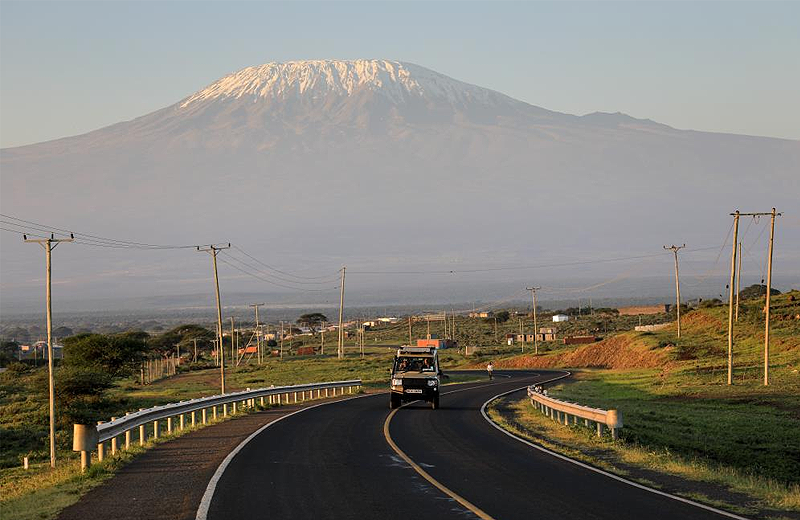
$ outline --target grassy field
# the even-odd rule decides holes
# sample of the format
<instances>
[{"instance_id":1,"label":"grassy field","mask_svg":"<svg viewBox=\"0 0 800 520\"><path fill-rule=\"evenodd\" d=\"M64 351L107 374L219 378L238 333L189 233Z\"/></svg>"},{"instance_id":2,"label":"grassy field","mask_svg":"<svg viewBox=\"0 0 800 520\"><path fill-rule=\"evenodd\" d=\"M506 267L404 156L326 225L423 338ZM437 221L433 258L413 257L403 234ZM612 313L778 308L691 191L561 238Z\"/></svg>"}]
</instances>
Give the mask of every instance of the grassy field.
<instances>
[{"instance_id":1,"label":"grassy field","mask_svg":"<svg viewBox=\"0 0 800 520\"><path fill-rule=\"evenodd\" d=\"M777 495L761 490L758 499L770 504L796 504L797 499L785 491L797 483L800 472L800 360L800 313L798 292L775 298L772 343L772 385L760 386L763 326L759 300L743 303L736 333L734 386L725 386L727 309L719 307L696 310L684 315L683 339L676 341L674 327L651 333L625 332L605 335L604 331L629 331L639 319L635 317L585 316L560 326L560 334L597 334L608 339L592 345L570 346L555 342L541 343L539 356L530 355L531 344L521 356L521 346L504 345L505 333L518 333L519 325L515 318L494 328L493 320L456 318L456 335L460 345L480 346L479 353L469 356L452 349L439 353L445 371L467 367L483 368L490 358L499 367L571 366L576 367L633 367L626 370L585 370L576 375L575 382L555 387L554 393L588 404L622 409L626 420L623 437L627 446L697 466L756 480L763 489L780 489ZM25 372L0 374L0 493L0 506L7 510L7 497L11 492L10 481L28 481L47 488L56 480L67 495L74 496L103 477L105 469L100 465L90 480L75 474L76 456L70 449L71 424L59 424L57 441L63 468L51 473L47 468L47 394L41 390L46 372L41 368ZM319 345L320 337L303 336L292 340L283 359L270 357L260 365L250 364L226 369L226 382L229 390L332 380L362 379L367 390L385 387L393 349L386 346L407 343L408 328L404 322L367 331L365 355L363 359L350 338L344 361L335 359L335 345L328 342L325 356L299 356L290 354L297 346ZM129 410L219 393L219 369L184 366L178 375L142 387L135 379L121 379L107 394L107 416L122 415ZM427 323L415 322L412 337L426 337ZM34 469L25 473L19 468L23 455L34 460ZM649 316L645 323L666 322L668 314ZM431 323L431 332L443 336L443 323ZM453 374L451 383L470 378Z\"/></svg>"},{"instance_id":2,"label":"grassy field","mask_svg":"<svg viewBox=\"0 0 800 520\"><path fill-rule=\"evenodd\" d=\"M565 358L562 350L535 358L520 356L502 359L499 366L549 366L547 358L583 360L571 381L549 388L550 395L596 407L622 410L625 425L619 445L597 441L585 430L556 425L533 411L527 399L516 404L516 419L530 429L539 440L583 458L587 452L589 459L601 465L622 464L721 485L748 496L765 507L800 511L800 336L800 292L775 297L771 335L770 386L763 386L763 299L743 302L735 332L733 385L727 385L727 308L717 307L695 310L684 316L682 338L677 341L675 326L653 333L627 333L594 345L580 347ZM647 368L609 369L586 369L581 367L625 366L625 355L644 364ZM609 355L609 347L619 348L616 353Z\"/></svg>"}]
</instances>

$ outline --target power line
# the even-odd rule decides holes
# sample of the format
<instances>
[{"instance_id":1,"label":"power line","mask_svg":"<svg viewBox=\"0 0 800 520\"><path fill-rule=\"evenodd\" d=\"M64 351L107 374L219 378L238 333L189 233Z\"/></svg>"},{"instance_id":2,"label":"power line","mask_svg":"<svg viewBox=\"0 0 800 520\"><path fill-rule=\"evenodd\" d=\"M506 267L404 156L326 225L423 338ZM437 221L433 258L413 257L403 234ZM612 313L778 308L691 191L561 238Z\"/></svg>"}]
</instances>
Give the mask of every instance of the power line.
<instances>
[{"instance_id":1,"label":"power line","mask_svg":"<svg viewBox=\"0 0 800 520\"><path fill-rule=\"evenodd\" d=\"M196 248L196 245L172 245L154 244L123 240L108 238L86 233L75 232L70 230L47 225L27 220L4 214L0 214L5 219L9 219L15 222L10 222L4 220L0 222L16 226L21 228L30 227L36 231L45 232L56 231L74 234L77 239L84 240L86 245L91 245L90 243L104 244L110 246L114 245L118 247L155 249L183 249Z\"/></svg>"},{"instance_id":2,"label":"power line","mask_svg":"<svg viewBox=\"0 0 800 520\"><path fill-rule=\"evenodd\" d=\"M326 289L307 289L284 285L258 275L241 268L227 261L223 258L219 258L219 261L247 275L259 280L273 285L300 292L330 292L339 288L337 287Z\"/></svg>"},{"instance_id":3,"label":"power line","mask_svg":"<svg viewBox=\"0 0 800 520\"><path fill-rule=\"evenodd\" d=\"M252 270L265 276L293 284L310 285L322 285L331 283L338 280L338 276L334 278L329 278L323 281L296 281L280 277L270 273L265 272L237 258L229 253L226 254L230 259L234 260L242 265L246 266ZM238 249L235 245L231 247Z\"/></svg>"},{"instance_id":4,"label":"power line","mask_svg":"<svg viewBox=\"0 0 800 520\"><path fill-rule=\"evenodd\" d=\"M259 264L267 268L283 275L304 280L317 280L325 278L331 278L331 275L313 276L302 276L289 273L278 269L267 264L263 262L257 258L249 254L234 244L233 248ZM337 280L338 278L338 269L336 272Z\"/></svg>"},{"instance_id":5,"label":"power line","mask_svg":"<svg viewBox=\"0 0 800 520\"><path fill-rule=\"evenodd\" d=\"M384 271L361 271L355 270L350 274L369 275L390 275L397 274L402 275L425 274L463 274L485 272L516 270L528 270L557 267L583 265L641 259L664 257L665 253L641 255L594 260L554 263L524 266L505 266L489 268L434 270ZM711 246L713 247L699 248L686 251L688 252L696 252L715 249L719 246Z\"/></svg>"}]
</instances>

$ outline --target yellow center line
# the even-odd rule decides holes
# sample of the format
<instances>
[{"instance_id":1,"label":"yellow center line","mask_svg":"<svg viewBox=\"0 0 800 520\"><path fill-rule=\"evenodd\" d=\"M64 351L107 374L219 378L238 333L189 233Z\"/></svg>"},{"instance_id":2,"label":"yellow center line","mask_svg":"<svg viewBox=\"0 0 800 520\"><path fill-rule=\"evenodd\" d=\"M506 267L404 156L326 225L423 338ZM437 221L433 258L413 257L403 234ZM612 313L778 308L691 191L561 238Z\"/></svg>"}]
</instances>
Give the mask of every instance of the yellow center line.
<instances>
[{"instance_id":1,"label":"yellow center line","mask_svg":"<svg viewBox=\"0 0 800 520\"><path fill-rule=\"evenodd\" d=\"M393 450L421 476L431 484L483 520L495 520L492 516L456 493L438 481L417 464L404 452L396 445L391 436L389 430L390 422L399 409L396 409L391 411L386 420L383 429L385 438L387 442ZM453 393L473 389L472 388L446 392ZM402 408L413 403L408 403L400 407ZM480 386L493 386L493 384Z\"/></svg>"}]
</instances>

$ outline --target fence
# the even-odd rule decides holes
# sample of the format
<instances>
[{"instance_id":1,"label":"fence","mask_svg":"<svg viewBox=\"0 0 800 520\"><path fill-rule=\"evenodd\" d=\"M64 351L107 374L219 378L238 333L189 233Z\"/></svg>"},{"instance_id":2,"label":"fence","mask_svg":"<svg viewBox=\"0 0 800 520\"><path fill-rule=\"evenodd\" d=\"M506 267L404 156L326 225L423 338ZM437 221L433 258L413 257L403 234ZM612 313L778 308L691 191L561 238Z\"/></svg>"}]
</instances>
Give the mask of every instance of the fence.
<instances>
[{"instance_id":1,"label":"fence","mask_svg":"<svg viewBox=\"0 0 800 520\"><path fill-rule=\"evenodd\" d=\"M357 392L361 386L361 379L335 382L316 383L249 390L173 403L140 410L118 418L112 417L110 422L100 422L96 425L74 424L73 451L81 452L81 467L84 471L90 464L92 451L96 449L98 461L103 461L105 454L106 442L110 443L111 454L115 454L120 448L120 437L124 435L124 449L130 448L133 431L138 428L138 443L143 446L147 440L147 424L152 423L152 438L158 438L160 433L160 421L166 422L167 433L185 429L188 414L190 427L194 427L198 422L198 411L200 424L206 424L209 419L216 420L219 412L224 417L229 415L229 404L232 415L240 409L252 409L256 407L256 398L261 406L269 405L278 405L302 402L307 400L316 399L344 394L346 388L348 393Z\"/></svg>"},{"instance_id":2,"label":"fence","mask_svg":"<svg viewBox=\"0 0 800 520\"><path fill-rule=\"evenodd\" d=\"M179 359L173 354L169 355L171 356L143 361L141 371L141 384L146 385L163 378L176 375L177 367L180 363Z\"/></svg>"},{"instance_id":3,"label":"fence","mask_svg":"<svg viewBox=\"0 0 800 520\"><path fill-rule=\"evenodd\" d=\"M585 426L589 427L591 422L596 423L597 436L602 436L604 426L608 427L614 440L619 439L619 430L623 427L622 414L617 410L605 410L583 406L578 404L559 400L548 396L540 387L535 385L529 387L527 392L534 407L538 409L547 416L565 425L578 424L578 418L583 419Z\"/></svg>"}]
</instances>

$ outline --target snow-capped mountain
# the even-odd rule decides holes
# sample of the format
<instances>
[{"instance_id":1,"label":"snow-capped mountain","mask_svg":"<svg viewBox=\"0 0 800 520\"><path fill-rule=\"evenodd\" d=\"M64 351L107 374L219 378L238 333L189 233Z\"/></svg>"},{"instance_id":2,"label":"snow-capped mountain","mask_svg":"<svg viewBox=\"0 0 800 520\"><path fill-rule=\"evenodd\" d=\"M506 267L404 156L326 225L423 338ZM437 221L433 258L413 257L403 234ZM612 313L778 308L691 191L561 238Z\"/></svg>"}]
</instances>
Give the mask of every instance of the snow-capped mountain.
<instances>
[{"instance_id":1,"label":"snow-capped mountain","mask_svg":"<svg viewBox=\"0 0 800 520\"><path fill-rule=\"evenodd\" d=\"M333 95L350 96L360 91L372 91L397 104L407 102L409 98L426 98L455 105L467 105L473 103L496 105L519 103L508 97L493 91L464 83L414 64L384 60L316 60L279 63L274 62L247 68L226 76L192 95L180 103L180 108L185 108L196 102L213 100L240 99L256 102L263 100L285 100L291 98L316 98Z\"/></svg>"},{"instance_id":2,"label":"snow-capped mountain","mask_svg":"<svg viewBox=\"0 0 800 520\"><path fill-rule=\"evenodd\" d=\"M536 258L557 254L636 252L673 241L708 244L723 241L729 212L737 208L793 207L800 196L800 145L798 141L686 131L622 114L571 115L547 110L409 63L384 60L325 60L263 64L230 74L167 107L141 117L82 135L0 151L3 214L35 215L43 222L65 222L111 235L136 223L169 241L176 235L235 241L258 232L266 257L272 247L346 258L385 254L400 258L412 251L414 259L467 258L472 263L527 260L514 255L523 246Z\"/></svg>"}]
</instances>

